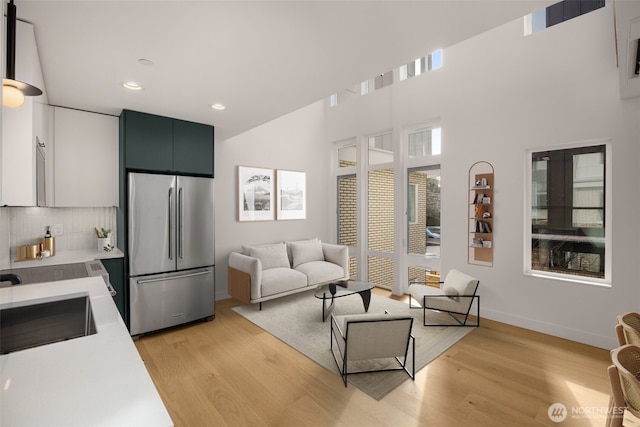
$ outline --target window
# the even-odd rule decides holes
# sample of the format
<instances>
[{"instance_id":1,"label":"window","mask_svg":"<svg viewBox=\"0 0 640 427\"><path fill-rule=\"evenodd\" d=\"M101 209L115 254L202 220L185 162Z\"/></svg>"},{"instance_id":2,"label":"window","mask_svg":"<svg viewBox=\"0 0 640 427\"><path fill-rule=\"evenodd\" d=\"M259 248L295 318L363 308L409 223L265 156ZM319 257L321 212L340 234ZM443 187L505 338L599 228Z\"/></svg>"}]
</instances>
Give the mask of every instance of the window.
<instances>
[{"instance_id":1,"label":"window","mask_svg":"<svg viewBox=\"0 0 640 427\"><path fill-rule=\"evenodd\" d=\"M433 52L429 55L429 70L433 70L441 68L443 64L443 51L444 50L440 49Z\"/></svg>"},{"instance_id":2,"label":"window","mask_svg":"<svg viewBox=\"0 0 640 427\"><path fill-rule=\"evenodd\" d=\"M384 134L368 137L368 153L369 165L374 165L386 163L393 163L394 157L392 142L392 133Z\"/></svg>"},{"instance_id":3,"label":"window","mask_svg":"<svg viewBox=\"0 0 640 427\"><path fill-rule=\"evenodd\" d=\"M595 10L605 7L606 3L605 0L566 0L554 4L544 9L538 10L526 16L525 17L525 35L529 35L549 27L559 24Z\"/></svg>"},{"instance_id":4,"label":"window","mask_svg":"<svg viewBox=\"0 0 640 427\"><path fill-rule=\"evenodd\" d=\"M360 83L360 95L363 96L369 93L369 82L368 80Z\"/></svg>"},{"instance_id":5,"label":"window","mask_svg":"<svg viewBox=\"0 0 640 427\"><path fill-rule=\"evenodd\" d=\"M379 75L374 78L374 90L378 90L393 84L394 79L393 78L393 71L389 71L387 72Z\"/></svg>"},{"instance_id":6,"label":"window","mask_svg":"<svg viewBox=\"0 0 640 427\"><path fill-rule=\"evenodd\" d=\"M349 146L346 146L338 148L338 167L341 168L348 167L352 167L357 165L357 148L354 144Z\"/></svg>"},{"instance_id":7,"label":"window","mask_svg":"<svg viewBox=\"0 0 640 427\"><path fill-rule=\"evenodd\" d=\"M338 222L337 226L338 232L337 243L348 246L357 247L358 243L358 219L357 214L358 210L357 199L357 177L354 173L353 175L346 175L338 176L337 184L338 186L337 190L338 202L337 200ZM354 278L358 277L356 257L349 256L349 277Z\"/></svg>"},{"instance_id":8,"label":"window","mask_svg":"<svg viewBox=\"0 0 640 427\"><path fill-rule=\"evenodd\" d=\"M441 128L433 128L431 129L426 129L413 132L408 135L408 154L409 158L418 158L441 154Z\"/></svg>"},{"instance_id":9,"label":"window","mask_svg":"<svg viewBox=\"0 0 640 427\"><path fill-rule=\"evenodd\" d=\"M357 179L356 175L346 175L338 177L338 244L357 247Z\"/></svg>"},{"instance_id":10,"label":"window","mask_svg":"<svg viewBox=\"0 0 640 427\"><path fill-rule=\"evenodd\" d=\"M409 185L408 200L408 221L410 225L416 224L418 221L418 201L419 197L418 192L418 185L410 183Z\"/></svg>"},{"instance_id":11,"label":"window","mask_svg":"<svg viewBox=\"0 0 640 427\"><path fill-rule=\"evenodd\" d=\"M606 205L606 167L607 145L601 145L534 152L531 156L530 241L530 271L560 277L596 282L606 280L609 265L606 241L606 220L608 215Z\"/></svg>"},{"instance_id":12,"label":"window","mask_svg":"<svg viewBox=\"0 0 640 427\"><path fill-rule=\"evenodd\" d=\"M330 105L331 107L335 107L338 103L338 95L337 93L330 95L330 101L329 99Z\"/></svg>"},{"instance_id":13,"label":"window","mask_svg":"<svg viewBox=\"0 0 640 427\"><path fill-rule=\"evenodd\" d=\"M408 169L408 221L407 237L408 243L408 253L425 256L439 256L440 242L440 202L441 198L440 183L440 172L439 165L427 166Z\"/></svg>"}]
</instances>

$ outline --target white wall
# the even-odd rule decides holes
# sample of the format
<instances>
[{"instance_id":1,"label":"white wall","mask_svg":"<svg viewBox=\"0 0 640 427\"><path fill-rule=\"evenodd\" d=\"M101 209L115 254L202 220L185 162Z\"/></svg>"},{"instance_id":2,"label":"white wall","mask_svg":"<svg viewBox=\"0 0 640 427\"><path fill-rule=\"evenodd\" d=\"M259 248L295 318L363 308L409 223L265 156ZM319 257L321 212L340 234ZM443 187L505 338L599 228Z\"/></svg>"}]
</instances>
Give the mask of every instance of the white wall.
<instances>
[{"instance_id":1,"label":"white wall","mask_svg":"<svg viewBox=\"0 0 640 427\"><path fill-rule=\"evenodd\" d=\"M241 244L264 243L298 239L308 237L318 237L327 242L335 242L335 237L329 230L329 220L325 202L329 196L331 181L328 176L328 170L323 102L318 102L223 142L216 142L215 164L216 198L215 226L216 234L216 299L227 298L227 269L229 252L241 249ZM238 222L238 166L246 166L306 172L307 198L307 218L303 220Z\"/></svg>"},{"instance_id":2,"label":"white wall","mask_svg":"<svg viewBox=\"0 0 640 427\"><path fill-rule=\"evenodd\" d=\"M459 268L479 278L482 316L605 348L612 348L616 345L614 328L616 314L628 311L640 311L640 277L638 267L640 256L640 227L637 219L640 145L640 101L620 99L616 65L612 7L607 7L527 37L523 37L523 21L518 20L444 50L444 66L440 69L393 85L374 93L327 110L327 141L338 141L392 128L396 137L404 127L440 117L443 131L442 176L442 224L446 237L442 242L442 269ZM612 287L606 288L523 276L525 181L526 150L608 137L612 143L613 170L607 172L607 179L612 180L613 224L613 237ZM488 160L495 168L494 268L467 265L467 170L477 160Z\"/></svg>"}]
</instances>

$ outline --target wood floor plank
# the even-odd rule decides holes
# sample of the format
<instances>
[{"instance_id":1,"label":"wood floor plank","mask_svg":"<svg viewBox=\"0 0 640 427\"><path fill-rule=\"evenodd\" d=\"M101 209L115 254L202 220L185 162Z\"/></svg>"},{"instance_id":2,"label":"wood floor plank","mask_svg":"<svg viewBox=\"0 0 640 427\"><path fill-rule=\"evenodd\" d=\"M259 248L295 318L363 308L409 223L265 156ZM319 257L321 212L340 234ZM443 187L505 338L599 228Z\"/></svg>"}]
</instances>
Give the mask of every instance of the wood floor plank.
<instances>
[{"instance_id":1,"label":"wood floor plank","mask_svg":"<svg viewBox=\"0 0 640 427\"><path fill-rule=\"evenodd\" d=\"M437 426L488 426L508 425L530 427L559 425L550 421L547 412L550 404L558 402L569 408L607 408L609 396L609 386L606 369L610 362L609 351L483 319L480 326L416 374L415 381L407 380L379 402L351 385L345 388L339 376L329 371L237 314L232 309L239 302L229 299L217 302L216 319L210 322L199 322L143 336L135 343L174 422L177 427L208 426ZM588 419L567 418L562 426L604 426L604 419L595 417ZM380 295L389 296L389 291L375 290ZM407 297L391 297L403 301Z\"/></svg>"}]
</instances>

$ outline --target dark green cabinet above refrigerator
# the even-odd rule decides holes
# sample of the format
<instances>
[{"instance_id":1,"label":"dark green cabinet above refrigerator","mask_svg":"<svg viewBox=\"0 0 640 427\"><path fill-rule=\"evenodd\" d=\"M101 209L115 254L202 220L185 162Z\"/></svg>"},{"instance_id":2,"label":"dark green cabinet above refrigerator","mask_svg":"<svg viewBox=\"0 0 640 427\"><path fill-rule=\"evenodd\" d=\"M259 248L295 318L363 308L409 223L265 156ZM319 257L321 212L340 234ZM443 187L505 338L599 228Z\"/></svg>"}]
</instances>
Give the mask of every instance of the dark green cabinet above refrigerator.
<instances>
[{"instance_id":1,"label":"dark green cabinet above refrigerator","mask_svg":"<svg viewBox=\"0 0 640 427\"><path fill-rule=\"evenodd\" d=\"M214 176L214 130L212 126L128 110L124 110L121 119L123 127L121 135L124 137L125 169Z\"/></svg>"}]
</instances>

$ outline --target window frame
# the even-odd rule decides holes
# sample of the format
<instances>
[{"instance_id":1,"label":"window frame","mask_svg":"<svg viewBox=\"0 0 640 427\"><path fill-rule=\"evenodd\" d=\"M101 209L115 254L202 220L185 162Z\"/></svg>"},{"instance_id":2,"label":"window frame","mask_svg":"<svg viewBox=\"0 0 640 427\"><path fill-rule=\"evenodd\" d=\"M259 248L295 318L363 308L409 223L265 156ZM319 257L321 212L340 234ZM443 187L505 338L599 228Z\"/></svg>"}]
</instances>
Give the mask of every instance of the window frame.
<instances>
[{"instance_id":1,"label":"window frame","mask_svg":"<svg viewBox=\"0 0 640 427\"><path fill-rule=\"evenodd\" d=\"M525 165L525 180L524 215L525 219L524 234L524 252L523 268L525 276L542 278L571 283L608 287L611 287L612 237L612 190L613 186L612 147L610 139L601 139L564 144L547 147L540 147L526 150ZM556 272L538 270L532 269L532 251L531 247L532 235L532 191L533 155L540 152L551 151L573 150L588 147L599 146L604 145L605 161L604 186L605 197L604 212L604 278L596 278L584 276L564 274Z\"/></svg>"},{"instance_id":2,"label":"window frame","mask_svg":"<svg viewBox=\"0 0 640 427\"><path fill-rule=\"evenodd\" d=\"M408 210L408 216L407 220L409 224L418 224L418 208L419 198L418 189L418 185L409 183L408 186L408 196L407 203L408 207L407 212Z\"/></svg>"}]
</instances>

